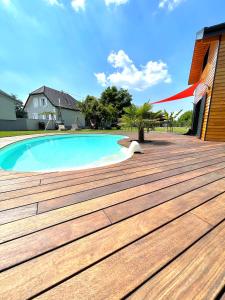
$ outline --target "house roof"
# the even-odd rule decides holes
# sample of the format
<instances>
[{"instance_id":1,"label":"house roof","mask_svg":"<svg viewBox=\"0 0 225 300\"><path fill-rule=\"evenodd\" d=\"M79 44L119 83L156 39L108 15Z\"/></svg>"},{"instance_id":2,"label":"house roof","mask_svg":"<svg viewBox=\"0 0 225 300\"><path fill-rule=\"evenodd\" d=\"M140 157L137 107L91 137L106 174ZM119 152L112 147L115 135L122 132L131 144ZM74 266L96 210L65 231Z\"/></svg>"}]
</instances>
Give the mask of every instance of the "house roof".
<instances>
[{"instance_id":1,"label":"house roof","mask_svg":"<svg viewBox=\"0 0 225 300\"><path fill-rule=\"evenodd\" d=\"M9 94L5 92L0 89L0 94L4 96L5 96L11 100L16 104L23 104L23 102L17 99L11 95L9 95Z\"/></svg>"},{"instance_id":2,"label":"house roof","mask_svg":"<svg viewBox=\"0 0 225 300\"><path fill-rule=\"evenodd\" d=\"M221 23L210 27L205 27L201 30L197 32L195 45L194 50L190 72L188 84L193 84L197 82L200 78L202 71L204 59L205 55L209 48L211 42L218 40L220 35L225 34L225 23Z\"/></svg>"},{"instance_id":3,"label":"house roof","mask_svg":"<svg viewBox=\"0 0 225 300\"><path fill-rule=\"evenodd\" d=\"M197 33L196 38L196 40L209 38L211 37L220 35L225 33L225 23L222 23L208 27L205 27Z\"/></svg>"},{"instance_id":4,"label":"house roof","mask_svg":"<svg viewBox=\"0 0 225 300\"><path fill-rule=\"evenodd\" d=\"M79 111L79 102L70 95L69 94L62 91L60 91L44 86L43 86L29 94L29 96L31 95L35 95L44 94L52 104L53 105L56 107L60 107L72 110Z\"/></svg>"}]
</instances>

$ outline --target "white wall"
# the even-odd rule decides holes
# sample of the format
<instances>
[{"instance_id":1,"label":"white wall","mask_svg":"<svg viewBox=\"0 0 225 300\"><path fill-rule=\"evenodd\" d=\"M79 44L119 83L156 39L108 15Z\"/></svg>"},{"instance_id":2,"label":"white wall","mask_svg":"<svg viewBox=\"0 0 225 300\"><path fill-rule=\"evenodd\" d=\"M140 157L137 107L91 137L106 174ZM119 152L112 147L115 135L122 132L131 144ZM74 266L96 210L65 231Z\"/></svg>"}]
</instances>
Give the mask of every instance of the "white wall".
<instances>
[{"instance_id":1,"label":"white wall","mask_svg":"<svg viewBox=\"0 0 225 300\"><path fill-rule=\"evenodd\" d=\"M64 122L66 126L73 126L71 125L76 124L81 128L85 127L85 119L82 113L78 111L68 110L70 109L63 109L62 107L61 111L62 115L62 119Z\"/></svg>"},{"instance_id":2,"label":"white wall","mask_svg":"<svg viewBox=\"0 0 225 300\"><path fill-rule=\"evenodd\" d=\"M15 103L13 100L8 97L4 95L0 94L0 120L16 120Z\"/></svg>"},{"instance_id":3,"label":"white wall","mask_svg":"<svg viewBox=\"0 0 225 300\"><path fill-rule=\"evenodd\" d=\"M43 113L48 112L54 113L55 117L53 118L58 119L57 110L44 95L30 95L29 98L25 108L25 110L28 114L28 119L40 119L40 120L49 118L49 116L43 115Z\"/></svg>"}]
</instances>

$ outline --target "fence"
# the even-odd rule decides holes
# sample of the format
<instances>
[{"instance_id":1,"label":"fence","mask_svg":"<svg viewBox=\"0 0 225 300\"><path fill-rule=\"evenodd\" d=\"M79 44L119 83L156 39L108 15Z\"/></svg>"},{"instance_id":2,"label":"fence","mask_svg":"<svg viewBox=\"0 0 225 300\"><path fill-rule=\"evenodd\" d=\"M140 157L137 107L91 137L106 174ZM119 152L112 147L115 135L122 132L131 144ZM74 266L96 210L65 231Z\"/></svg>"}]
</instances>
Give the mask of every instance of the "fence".
<instances>
[{"instance_id":1,"label":"fence","mask_svg":"<svg viewBox=\"0 0 225 300\"><path fill-rule=\"evenodd\" d=\"M45 124L49 121L45 120L38 120L28 119L24 119L20 118L22 119L10 120L0 120L0 131L19 131L34 130L38 130L39 128L39 122L44 122ZM49 125L48 123L48 129L54 129L55 127L55 123L54 125L51 121Z\"/></svg>"}]
</instances>

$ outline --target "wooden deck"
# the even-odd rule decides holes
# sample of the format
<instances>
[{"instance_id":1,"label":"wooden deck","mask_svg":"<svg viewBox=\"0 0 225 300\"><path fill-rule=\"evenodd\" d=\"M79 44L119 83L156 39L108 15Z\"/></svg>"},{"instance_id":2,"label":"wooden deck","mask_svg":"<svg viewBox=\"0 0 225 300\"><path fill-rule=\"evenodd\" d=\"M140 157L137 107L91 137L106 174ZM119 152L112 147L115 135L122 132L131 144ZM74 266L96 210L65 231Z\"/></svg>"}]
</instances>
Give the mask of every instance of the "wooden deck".
<instances>
[{"instance_id":1,"label":"wooden deck","mask_svg":"<svg viewBox=\"0 0 225 300\"><path fill-rule=\"evenodd\" d=\"M136 299L218 299L223 296L225 279L225 143L203 142L195 138L168 134L148 134L152 141L144 145L145 154L137 154L131 159L119 164L102 168L72 172L39 174L0 172L0 299L79 299L119 299L123 298Z\"/></svg>"}]
</instances>

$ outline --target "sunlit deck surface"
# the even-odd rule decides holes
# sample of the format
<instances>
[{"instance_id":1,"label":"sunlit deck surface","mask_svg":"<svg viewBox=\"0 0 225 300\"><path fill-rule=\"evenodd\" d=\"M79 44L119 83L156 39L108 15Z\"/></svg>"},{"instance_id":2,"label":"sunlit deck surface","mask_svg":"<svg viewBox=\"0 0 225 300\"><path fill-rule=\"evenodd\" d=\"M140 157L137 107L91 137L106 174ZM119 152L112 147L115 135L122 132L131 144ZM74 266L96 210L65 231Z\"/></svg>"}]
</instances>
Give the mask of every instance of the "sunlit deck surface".
<instances>
[{"instance_id":1,"label":"sunlit deck surface","mask_svg":"<svg viewBox=\"0 0 225 300\"><path fill-rule=\"evenodd\" d=\"M202 142L196 138L169 134L150 133L145 136L151 141L143 146L145 154L134 154L133 158L116 165L96 169L59 173L13 173L0 171L0 299L25 299L29 298L48 299L153 299L213 299L222 297L225 279L225 143Z\"/></svg>"}]
</instances>

